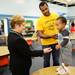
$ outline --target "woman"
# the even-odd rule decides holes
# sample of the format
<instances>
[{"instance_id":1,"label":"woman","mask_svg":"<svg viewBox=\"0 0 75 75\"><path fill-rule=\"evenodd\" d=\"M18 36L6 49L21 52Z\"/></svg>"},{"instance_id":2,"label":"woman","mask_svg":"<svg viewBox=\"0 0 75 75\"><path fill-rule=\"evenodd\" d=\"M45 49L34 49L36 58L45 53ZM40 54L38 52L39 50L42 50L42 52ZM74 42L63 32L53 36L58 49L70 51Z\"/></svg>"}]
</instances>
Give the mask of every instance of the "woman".
<instances>
[{"instance_id":1,"label":"woman","mask_svg":"<svg viewBox=\"0 0 75 75\"><path fill-rule=\"evenodd\" d=\"M25 31L25 21L23 17L16 15L17 16L13 16L11 20L11 23L12 31L9 32L8 37L8 47L10 54L10 69L12 73L12 75L29 75L29 71L32 63L31 58L31 56L41 56L44 54L42 53L47 53L51 51L51 49L49 48L45 48L44 50L40 51L31 51L28 44L27 43L23 37L22 32L24 29Z\"/></svg>"}]
</instances>

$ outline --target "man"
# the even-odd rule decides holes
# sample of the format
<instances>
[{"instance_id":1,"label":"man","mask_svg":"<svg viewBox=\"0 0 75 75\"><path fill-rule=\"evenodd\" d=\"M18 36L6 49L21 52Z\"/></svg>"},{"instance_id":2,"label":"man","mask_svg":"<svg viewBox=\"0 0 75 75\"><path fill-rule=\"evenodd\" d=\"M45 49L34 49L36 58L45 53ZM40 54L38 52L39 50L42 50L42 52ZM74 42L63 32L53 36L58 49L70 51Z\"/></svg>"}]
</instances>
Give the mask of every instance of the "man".
<instances>
[{"instance_id":1,"label":"man","mask_svg":"<svg viewBox=\"0 0 75 75\"><path fill-rule=\"evenodd\" d=\"M48 6L46 2L41 2L39 5L39 7L43 15L43 16L39 18L37 23L36 28L38 35L41 39L42 47L43 48L51 47L52 48L52 52L49 53L44 54L44 67L49 67L50 65L50 57L51 53L52 53L53 59L53 65L55 66L59 65L59 52L61 51L57 50L56 50L55 46L57 45L57 38L56 37L58 33L58 31L55 24L55 21L58 16L58 15L54 13L50 13Z\"/></svg>"}]
</instances>

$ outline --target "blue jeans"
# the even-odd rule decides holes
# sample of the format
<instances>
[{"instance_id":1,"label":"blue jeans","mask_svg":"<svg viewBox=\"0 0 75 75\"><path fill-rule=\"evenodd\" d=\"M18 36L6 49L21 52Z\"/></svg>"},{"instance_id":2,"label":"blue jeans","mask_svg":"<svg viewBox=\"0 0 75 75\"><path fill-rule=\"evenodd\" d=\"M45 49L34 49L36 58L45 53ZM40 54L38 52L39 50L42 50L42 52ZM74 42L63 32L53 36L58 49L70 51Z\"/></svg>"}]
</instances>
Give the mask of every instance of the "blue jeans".
<instances>
[{"instance_id":1,"label":"blue jeans","mask_svg":"<svg viewBox=\"0 0 75 75\"><path fill-rule=\"evenodd\" d=\"M44 49L45 48L49 48L49 47L53 50L49 53L44 54L44 67L49 67L50 65L50 56L52 52L53 64L53 66L59 66L59 60L60 54L60 50L56 50L55 46L58 44L53 44L51 45L43 45L42 48Z\"/></svg>"}]
</instances>

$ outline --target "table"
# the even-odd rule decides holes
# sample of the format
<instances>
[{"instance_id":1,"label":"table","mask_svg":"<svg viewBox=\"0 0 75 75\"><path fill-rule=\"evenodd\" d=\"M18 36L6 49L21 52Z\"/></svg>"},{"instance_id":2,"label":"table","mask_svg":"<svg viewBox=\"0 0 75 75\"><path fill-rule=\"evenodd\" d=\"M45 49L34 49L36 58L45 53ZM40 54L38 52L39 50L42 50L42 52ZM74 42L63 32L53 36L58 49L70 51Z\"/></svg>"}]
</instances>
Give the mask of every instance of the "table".
<instances>
[{"instance_id":1,"label":"table","mask_svg":"<svg viewBox=\"0 0 75 75\"><path fill-rule=\"evenodd\" d=\"M0 46L0 56L8 55L9 54L8 47L6 46Z\"/></svg>"},{"instance_id":2,"label":"table","mask_svg":"<svg viewBox=\"0 0 75 75\"><path fill-rule=\"evenodd\" d=\"M56 71L57 67L58 66L51 66L53 67L43 68L41 69L32 73L31 75L58 75ZM69 75L75 75L75 67L69 67L70 70Z\"/></svg>"}]
</instances>

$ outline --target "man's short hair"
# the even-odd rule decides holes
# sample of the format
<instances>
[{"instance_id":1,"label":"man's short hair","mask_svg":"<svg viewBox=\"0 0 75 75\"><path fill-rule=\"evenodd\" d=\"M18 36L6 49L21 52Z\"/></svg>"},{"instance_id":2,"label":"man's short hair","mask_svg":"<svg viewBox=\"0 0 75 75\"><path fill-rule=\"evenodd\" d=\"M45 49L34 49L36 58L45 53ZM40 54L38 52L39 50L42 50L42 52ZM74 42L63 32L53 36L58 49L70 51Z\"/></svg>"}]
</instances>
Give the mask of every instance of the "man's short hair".
<instances>
[{"instance_id":1,"label":"man's short hair","mask_svg":"<svg viewBox=\"0 0 75 75\"><path fill-rule=\"evenodd\" d=\"M42 1L39 5L39 9L42 5L43 7L46 3L47 7L49 5L44 1Z\"/></svg>"}]
</instances>

